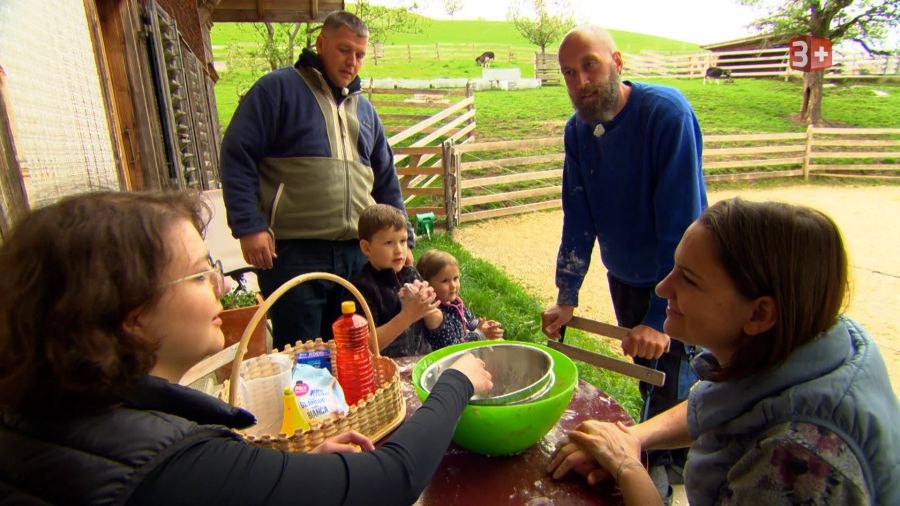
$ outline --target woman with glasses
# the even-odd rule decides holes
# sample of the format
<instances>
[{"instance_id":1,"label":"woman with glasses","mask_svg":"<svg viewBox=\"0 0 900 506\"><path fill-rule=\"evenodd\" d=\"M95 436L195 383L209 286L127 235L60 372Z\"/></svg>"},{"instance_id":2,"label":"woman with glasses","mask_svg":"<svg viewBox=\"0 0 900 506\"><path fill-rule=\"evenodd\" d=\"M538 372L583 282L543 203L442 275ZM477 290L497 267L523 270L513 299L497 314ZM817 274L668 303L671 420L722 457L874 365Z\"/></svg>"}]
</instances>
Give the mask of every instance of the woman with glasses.
<instances>
[{"instance_id":1,"label":"woman with glasses","mask_svg":"<svg viewBox=\"0 0 900 506\"><path fill-rule=\"evenodd\" d=\"M491 389L490 377L481 361L468 354L444 374L425 405L377 451L364 436L351 432L328 440L312 454L292 454L250 446L226 427L244 428L255 423L252 414L176 384L195 363L223 348L219 297L228 289L219 263L212 264L202 238L206 209L196 197L180 194L99 193L69 198L31 213L17 225L0 250L0 502L88 504L339 504L412 503L431 478L449 443L457 421L471 394Z\"/></svg>"}]
</instances>

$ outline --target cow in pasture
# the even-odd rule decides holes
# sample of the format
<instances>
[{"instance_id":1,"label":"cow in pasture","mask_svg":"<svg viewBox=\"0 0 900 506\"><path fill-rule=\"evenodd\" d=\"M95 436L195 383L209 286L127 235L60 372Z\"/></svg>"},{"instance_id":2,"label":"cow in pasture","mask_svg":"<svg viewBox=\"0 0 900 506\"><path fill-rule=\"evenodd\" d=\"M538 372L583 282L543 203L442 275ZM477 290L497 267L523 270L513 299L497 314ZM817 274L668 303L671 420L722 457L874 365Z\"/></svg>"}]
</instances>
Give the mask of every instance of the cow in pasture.
<instances>
[{"instance_id":1,"label":"cow in pasture","mask_svg":"<svg viewBox=\"0 0 900 506\"><path fill-rule=\"evenodd\" d=\"M479 56L475 59L476 63L485 68L489 66L491 62L495 59L495 53L491 51L486 51Z\"/></svg>"},{"instance_id":2,"label":"cow in pasture","mask_svg":"<svg viewBox=\"0 0 900 506\"><path fill-rule=\"evenodd\" d=\"M718 85L723 78L728 82L733 82L731 79L731 71L720 67L710 67L706 69L704 79L704 85L709 79L713 79Z\"/></svg>"}]
</instances>

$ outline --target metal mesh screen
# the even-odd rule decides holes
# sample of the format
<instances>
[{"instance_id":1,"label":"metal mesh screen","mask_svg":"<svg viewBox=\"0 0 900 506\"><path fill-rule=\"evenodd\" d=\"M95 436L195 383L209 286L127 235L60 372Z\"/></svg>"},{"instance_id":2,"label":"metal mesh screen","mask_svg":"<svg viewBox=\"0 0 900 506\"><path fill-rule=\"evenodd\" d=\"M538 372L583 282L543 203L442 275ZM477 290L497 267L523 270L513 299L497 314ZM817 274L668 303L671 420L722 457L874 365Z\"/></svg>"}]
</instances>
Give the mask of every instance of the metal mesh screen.
<instances>
[{"instance_id":1,"label":"metal mesh screen","mask_svg":"<svg viewBox=\"0 0 900 506\"><path fill-rule=\"evenodd\" d=\"M98 72L82 0L56 0L51 2L27 0L4 0L0 6L0 61L6 72L5 90L11 111L12 130L30 204L35 208L51 203L66 195L105 189L116 190L120 188L114 157L110 130L106 115Z\"/></svg>"}]
</instances>

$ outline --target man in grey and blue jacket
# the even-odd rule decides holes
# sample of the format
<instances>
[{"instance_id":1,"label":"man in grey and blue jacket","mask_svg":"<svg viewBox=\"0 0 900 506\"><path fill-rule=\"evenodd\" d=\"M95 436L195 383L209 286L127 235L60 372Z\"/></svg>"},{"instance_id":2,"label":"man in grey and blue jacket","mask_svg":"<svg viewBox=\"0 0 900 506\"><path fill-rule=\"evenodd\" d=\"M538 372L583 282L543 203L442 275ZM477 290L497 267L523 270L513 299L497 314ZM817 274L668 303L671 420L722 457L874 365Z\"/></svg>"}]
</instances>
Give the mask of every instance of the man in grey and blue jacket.
<instances>
[{"instance_id":1,"label":"man in grey and blue jacket","mask_svg":"<svg viewBox=\"0 0 900 506\"><path fill-rule=\"evenodd\" d=\"M368 44L368 28L355 15L339 11L327 17L316 43L316 53L305 48L294 67L276 70L260 78L242 99L225 134L222 147L222 179L228 222L234 236L239 239L245 261L258 268L259 284L265 298L287 280L306 272L323 271L351 279L367 260L358 247L357 220L363 209L375 203L387 203L406 213L391 152L382 124L371 103L362 96L359 74ZM339 315L342 288L326 280L304 283L279 299L271 311L275 347L317 337L331 338L331 324Z\"/></svg>"}]
</instances>

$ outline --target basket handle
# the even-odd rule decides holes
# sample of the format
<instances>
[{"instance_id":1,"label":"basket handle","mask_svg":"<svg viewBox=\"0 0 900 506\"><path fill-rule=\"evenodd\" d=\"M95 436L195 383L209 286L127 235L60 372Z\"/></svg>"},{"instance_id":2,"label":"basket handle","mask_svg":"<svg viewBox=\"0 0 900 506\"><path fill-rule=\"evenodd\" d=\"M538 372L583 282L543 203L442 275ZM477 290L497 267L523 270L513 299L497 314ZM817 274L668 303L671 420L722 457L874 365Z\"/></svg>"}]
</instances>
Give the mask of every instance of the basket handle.
<instances>
[{"instance_id":1,"label":"basket handle","mask_svg":"<svg viewBox=\"0 0 900 506\"><path fill-rule=\"evenodd\" d=\"M337 283L350 291L360 304L365 314L369 328L369 346L375 356L380 358L380 353L377 336L377 332L370 309L365 299L353 284L341 277L333 274L321 272L314 272L297 276L286 282L271 294L260 306L254 314L242 335L239 344L232 366L228 396L229 404L234 405L236 401L239 377L240 365L247 351L252 333L274 303L285 293L292 288L307 281L316 280L327 280Z\"/></svg>"}]
</instances>

